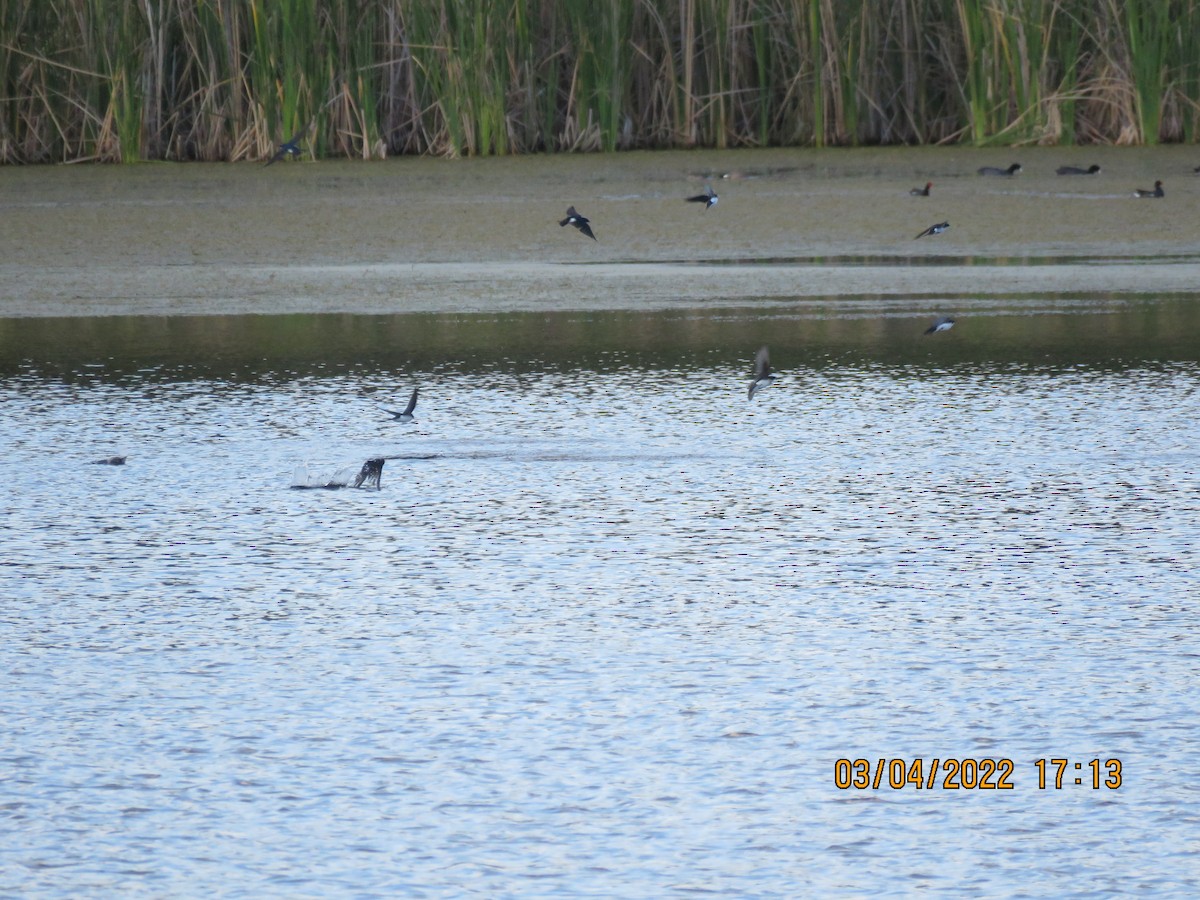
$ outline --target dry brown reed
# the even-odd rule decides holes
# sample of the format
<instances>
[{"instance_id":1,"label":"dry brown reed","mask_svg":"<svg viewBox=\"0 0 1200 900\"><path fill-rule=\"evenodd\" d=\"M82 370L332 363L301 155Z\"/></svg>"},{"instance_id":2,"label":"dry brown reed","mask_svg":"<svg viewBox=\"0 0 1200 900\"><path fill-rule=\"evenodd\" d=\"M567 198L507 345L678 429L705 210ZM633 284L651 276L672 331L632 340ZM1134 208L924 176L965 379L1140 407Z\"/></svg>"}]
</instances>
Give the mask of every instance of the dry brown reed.
<instances>
[{"instance_id":1,"label":"dry brown reed","mask_svg":"<svg viewBox=\"0 0 1200 900\"><path fill-rule=\"evenodd\" d=\"M663 0L5 0L0 0L0 160L10 163L152 159L259 160L297 132L309 155L372 158L405 153L464 155L656 147L801 145L1194 141L1200 128L1200 0Z\"/></svg>"}]
</instances>

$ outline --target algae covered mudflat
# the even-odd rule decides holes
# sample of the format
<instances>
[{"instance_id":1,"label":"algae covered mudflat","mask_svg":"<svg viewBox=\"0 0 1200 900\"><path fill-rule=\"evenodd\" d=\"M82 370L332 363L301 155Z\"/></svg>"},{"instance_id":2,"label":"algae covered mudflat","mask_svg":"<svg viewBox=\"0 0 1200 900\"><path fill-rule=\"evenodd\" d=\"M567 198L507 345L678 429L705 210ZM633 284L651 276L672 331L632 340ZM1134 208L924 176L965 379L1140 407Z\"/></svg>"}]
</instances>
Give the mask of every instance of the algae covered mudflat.
<instances>
[{"instance_id":1,"label":"algae covered mudflat","mask_svg":"<svg viewBox=\"0 0 1200 900\"><path fill-rule=\"evenodd\" d=\"M1189 147L1010 150L914 149L674 152L455 160L399 159L376 163L291 163L273 167L215 164L10 169L3 171L6 256L0 267L0 316L222 313L509 311L758 305L810 298L1058 296L1084 293L1179 293L1196 289L1200 186ZM1014 155L1024 161L1021 175L991 180L975 174L983 163L1002 164ZM570 204L589 217L597 241L557 224ZM1060 178L1055 168L1074 162L1101 164L1103 174L1085 179ZM1135 200L1133 190L1159 179L1167 186L1163 199ZM709 184L721 201L709 211L685 201ZM952 223L947 232L916 242L913 235L941 220ZM932 181L931 196L911 196L910 188Z\"/></svg>"}]
</instances>

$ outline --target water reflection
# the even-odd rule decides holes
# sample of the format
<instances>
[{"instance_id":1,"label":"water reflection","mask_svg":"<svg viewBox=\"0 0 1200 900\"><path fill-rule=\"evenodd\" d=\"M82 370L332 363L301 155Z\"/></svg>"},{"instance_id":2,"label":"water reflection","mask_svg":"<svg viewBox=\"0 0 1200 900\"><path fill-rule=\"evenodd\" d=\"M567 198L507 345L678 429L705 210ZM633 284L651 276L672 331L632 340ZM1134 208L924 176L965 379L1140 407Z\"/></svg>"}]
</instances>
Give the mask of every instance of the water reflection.
<instances>
[{"instance_id":1,"label":"water reflection","mask_svg":"<svg viewBox=\"0 0 1200 900\"><path fill-rule=\"evenodd\" d=\"M440 373L459 372L612 371L624 368L748 366L757 347L768 342L779 367L817 369L845 365L879 365L919 372L957 366L1023 365L1054 369L1083 365L1118 368L1162 361L1200 359L1200 303L1192 296L1143 299L1079 297L970 300L947 298L826 299L754 309L654 312L362 315L320 315L0 319L0 374L81 379L149 381L185 377L253 381L259 378L317 376L388 369ZM923 336L932 313L954 312L959 322L952 335Z\"/></svg>"}]
</instances>

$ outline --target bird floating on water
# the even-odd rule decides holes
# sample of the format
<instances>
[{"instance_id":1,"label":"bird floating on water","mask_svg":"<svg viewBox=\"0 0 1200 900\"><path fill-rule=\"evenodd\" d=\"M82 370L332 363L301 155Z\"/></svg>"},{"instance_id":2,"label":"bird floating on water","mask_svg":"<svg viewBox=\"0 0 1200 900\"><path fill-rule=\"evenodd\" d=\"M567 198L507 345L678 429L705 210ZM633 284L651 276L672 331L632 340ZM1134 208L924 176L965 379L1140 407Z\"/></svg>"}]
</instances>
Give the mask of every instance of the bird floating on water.
<instances>
[{"instance_id":1,"label":"bird floating on water","mask_svg":"<svg viewBox=\"0 0 1200 900\"><path fill-rule=\"evenodd\" d=\"M1086 169L1074 166L1061 166L1056 170L1056 174L1061 176L1080 175L1093 175L1101 173L1101 166L1093 164Z\"/></svg>"},{"instance_id":2,"label":"bird floating on water","mask_svg":"<svg viewBox=\"0 0 1200 900\"><path fill-rule=\"evenodd\" d=\"M938 318L925 330L924 334L928 335L950 330L955 325L955 318L944 316Z\"/></svg>"},{"instance_id":3,"label":"bird floating on water","mask_svg":"<svg viewBox=\"0 0 1200 900\"><path fill-rule=\"evenodd\" d=\"M950 222L946 221L932 225L917 235L914 239L918 239L928 235L936 235L945 232L950 226Z\"/></svg>"},{"instance_id":4,"label":"bird floating on water","mask_svg":"<svg viewBox=\"0 0 1200 900\"><path fill-rule=\"evenodd\" d=\"M927 182L923 188L913 188L908 192L913 196L922 196L927 197L931 195L932 182Z\"/></svg>"},{"instance_id":5,"label":"bird floating on water","mask_svg":"<svg viewBox=\"0 0 1200 900\"><path fill-rule=\"evenodd\" d=\"M413 414L417 403L419 388L414 388L407 405L402 411L393 410L384 408L384 411L392 415L393 419L401 422L408 423L415 421Z\"/></svg>"},{"instance_id":6,"label":"bird floating on water","mask_svg":"<svg viewBox=\"0 0 1200 900\"><path fill-rule=\"evenodd\" d=\"M574 206L569 206L565 218L559 222L560 226L572 225L585 235L595 240L597 240L590 227L590 220L577 212Z\"/></svg>"},{"instance_id":7,"label":"bird floating on water","mask_svg":"<svg viewBox=\"0 0 1200 900\"><path fill-rule=\"evenodd\" d=\"M687 198L687 202L705 203L704 211L716 205L718 201L718 197L710 185L706 185L706 193Z\"/></svg>"},{"instance_id":8,"label":"bird floating on water","mask_svg":"<svg viewBox=\"0 0 1200 900\"><path fill-rule=\"evenodd\" d=\"M1022 166L1018 163L1014 163L1006 169L988 166L982 167L977 170L979 175L994 176L1001 176L1010 177L1022 171Z\"/></svg>"},{"instance_id":9,"label":"bird floating on water","mask_svg":"<svg viewBox=\"0 0 1200 900\"><path fill-rule=\"evenodd\" d=\"M1139 189L1135 190L1135 197L1142 198L1161 198L1165 196L1163 185L1163 181L1155 181L1153 190Z\"/></svg>"},{"instance_id":10,"label":"bird floating on water","mask_svg":"<svg viewBox=\"0 0 1200 900\"><path fill-rule=\"evenodd\" d=\"M757 352L754 363L753 378L749 386L748 399L753 399L756 393L772 385L779 376L773 373L769 361L769 348L765 345Z\"/></svg>"}]
</instances>

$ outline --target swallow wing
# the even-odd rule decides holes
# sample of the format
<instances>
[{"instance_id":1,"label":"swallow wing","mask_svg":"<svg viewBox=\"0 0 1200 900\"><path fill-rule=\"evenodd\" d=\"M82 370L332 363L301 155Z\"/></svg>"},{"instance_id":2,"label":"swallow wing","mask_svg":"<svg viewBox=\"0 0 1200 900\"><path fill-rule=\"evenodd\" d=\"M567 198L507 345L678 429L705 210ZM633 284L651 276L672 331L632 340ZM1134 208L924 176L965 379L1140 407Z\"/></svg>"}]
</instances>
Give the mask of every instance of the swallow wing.
<instances>
[{"instance_id":1,"label":"swallow wing","mask_svg":"<svg viewBox=\"0 0 1200 900\"><path fill-rule=\"evenodd\" d=\"M756 381L766 378L771 374L771 368L769 362L769 352L768 347L764 345L759 350L756 355L754 363L754 377Z\"/></svg>"}]
</instances>

